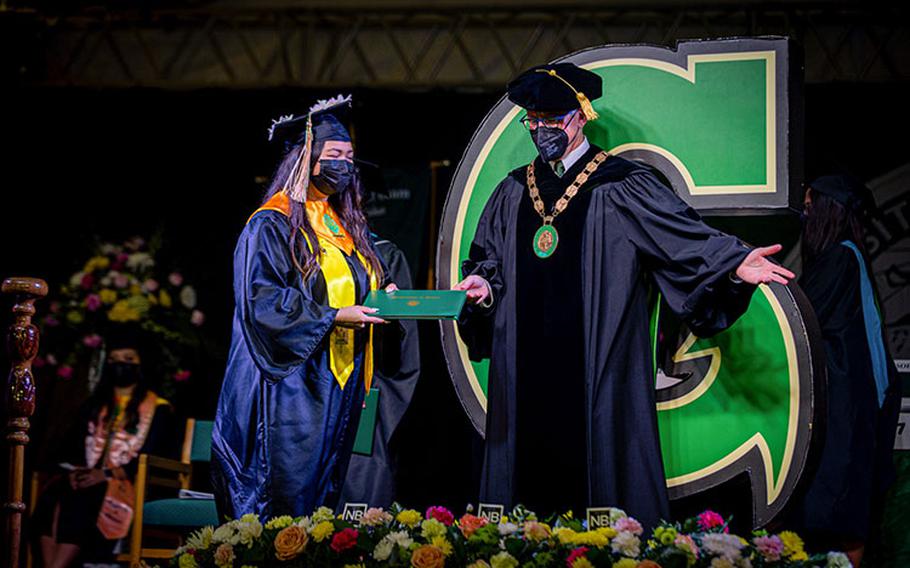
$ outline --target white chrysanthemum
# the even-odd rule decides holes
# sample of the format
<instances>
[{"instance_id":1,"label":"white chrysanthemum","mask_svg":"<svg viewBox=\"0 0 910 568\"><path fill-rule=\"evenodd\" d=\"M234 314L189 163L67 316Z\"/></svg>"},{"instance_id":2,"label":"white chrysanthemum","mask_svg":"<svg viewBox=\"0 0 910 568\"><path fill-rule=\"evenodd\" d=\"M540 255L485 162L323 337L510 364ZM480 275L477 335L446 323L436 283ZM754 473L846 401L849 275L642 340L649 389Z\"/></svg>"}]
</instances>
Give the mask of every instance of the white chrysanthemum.
<instances>
[{"instance_id":1,"label":"white chrysanthemum","mask_svg":"<svg viewBox=\"0 0 910 568\"><path fill-rule=\"evenodd\" d=\"M233 522L229 522L216 528L213 533L212 542L219 543L226 543L236 544L238 541Z\"/></svg>"},{"instance_id":2,"label":"white chrysanthemum","mask_svg":"<svg viewBox=\"0 0 910 568\"><path fill-rule=\"evenodd\" d=\"M105 243L100 246L99 250L100 254L105 255L112 255L121 252L121 247L118 246L111 243Z\"/></svg>"},{"instance_id":3,"label":"white chrysanthemum","mask_svg":"<svg viewBox=\"0 0 910 568\"><path fill-rule=\"evenodd\" d=\"M405 549L409 548L414 541L406 531L395 531L386 536L391 542Z\"/></svg>"},{"instance_id":4,"label":"white chrysanthemum","mask_svg":"<svg viewBox=\"0 0 910 568\"><path fill-rule=\"evenodd\" d=\"M248 546L262 534L263 527L255 515L244 515L241 519L238 528L239 542Z\"/></svg>"},{"instance_id":5,"label":"white chrysanthemum","mask_svg":"<svg viewBox=\"0 0 910 568\"><path fill-rule=\"evenodd\" d=\"M611 543L612 551L627 557L634 558L638 557L640 553L640 538L629 532L622 532L612 539Z\"/></svg>"},{"instance_id":6,"label":"white chrysanthemum","mask_svg":"<svg viewBox=\"0 0 910 568\"><path fill-rule=\"evenodd\" d=\"M135 271L139 271L151 268L154 266L155 262L153 258L149 253L143 252L129 254L126 263L127 267Z\"/></svg>"},{"instance_id":7,"label":"white chrysanthemum","mask_svg":"<svg viewBox=\"0 0 910 568\"><path fill-rule=\"evenodd\" d=\"M710 566L712 568L735 568L732 561L725 557L716 557L712 559Z\"/></svg>"},{"instance_id":8,"label":"white chrysanthemum","mask_svg":"<svg viewBox=\"0 0 910 568\"><path fill-rule=\"evenodd\" d=\"M265 528L272 530L277 529L282 529L287 527L293 524L293 518L288 515L282 515L271 519L265 524Z\"/></svg>"},{"instance_id":9,"label":"white chrysanthemum","mask_svg":"<svg viewBox=\"0 0 910 568\"><path fill-rule=\"evenodd\" d=\"M728 559L732 562L740 558L742 548L743 544L737 536L729 534L719 533L709 533L702 536L702 547L711 554L724 557Z\"/></svg>"},{"instance_id":10,"label":"white chrysanthemum","mask_svg":"<svg viewBox=\"0 0 910 568\"><path fill-rule=\"evenodd\" d=\"M372 556L376 560L380 562L385 562L391 555L395 545L386 537L385 537L379 541L374 549Z\"/></svg>"},{"instance_id":11,"label":"white chrysanthemum","mask_svg":"<svg viewBox=\"0 0 910 568\"><path fill-rule=\"evenodd\" d=\"M207 526L192 533L187 539L185 547L200 550L205 550L210 546L213 540L214 528L211 526ZM175 556L179 556L176 553Z\"/></svg>"},{"instance_id":12,"label":"white chrysanthemum","mask_svg":"<svg viewBox=\"0 0 910 568\"><path fill-rule=\"evenodd\" d=\"M197 301L197 297L196 292L192 286L187 285L182 288L179 295L180 301L182 305L188 309L192 309L196 307Z\"/></svg>"},{"instance_id":13,"label":"white chrysanthemum","mask_svg":"<svg viewBox=\"0 0 910 568\"><path fill-rule=\"evenodd\" d=\"M826 559L826 568L851 568L852 565L849 559L844 553L838 552L828 552Z\"/></svg>"},{"instance_id":14,"label":"white chrysanthemum","mask_svg":"<svg viewBox=\"0 0 910 568\"><path fill-rule=\"evenodd\" d=\"M519 531L519 527L514 523L509 522L505 522L498 525L498 530L500 535L505 536L513 534Z\"/></svg>"}]
</instances>

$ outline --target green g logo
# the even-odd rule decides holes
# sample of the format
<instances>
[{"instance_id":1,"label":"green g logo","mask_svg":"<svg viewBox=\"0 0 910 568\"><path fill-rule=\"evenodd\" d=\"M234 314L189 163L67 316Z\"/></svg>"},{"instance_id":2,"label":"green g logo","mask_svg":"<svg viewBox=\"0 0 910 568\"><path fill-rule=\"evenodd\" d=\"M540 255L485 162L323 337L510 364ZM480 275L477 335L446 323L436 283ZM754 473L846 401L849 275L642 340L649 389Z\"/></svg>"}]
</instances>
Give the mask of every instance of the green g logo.
<instances>
[{"instance_id":1,"label":"green g logo","mask_svg":"<svg viewBox=\"0 0 910 568\"><path fill-rule=\"evenodd\" d=\"M681 43L675 51L651 46L616 46L587 49L563 58L602 76L605 96L594 103L602 118L585 128L590 140L613 154L650 163L666 177L675 191L700 212L741 213L784 209L800 197L789 193L800 173L791 168L790 130L794 113L790 106L791 66L786 39L744 39ZM768 523L788 501L807 463L817 391L824 379L813 370L820 358L814 321L798 287L762 286L754 296L748 312L728 330L710 339L697 338L669 318L654 314L655 362L667 378L657 392L662 454L671 497L694 495L744 472L750 475L753 491L753 524ZM445 206L437 263L438 287L444 290L460 280L460 263L466 258L480 214L494 188L512 169L532 161L536 151L519 122L521 110L503 97L482 122L457 169ZM488 364L471 362L452 322L441 323L446 360L462 403L477 431L484 433Z\"/></svg>"}]
</instances>

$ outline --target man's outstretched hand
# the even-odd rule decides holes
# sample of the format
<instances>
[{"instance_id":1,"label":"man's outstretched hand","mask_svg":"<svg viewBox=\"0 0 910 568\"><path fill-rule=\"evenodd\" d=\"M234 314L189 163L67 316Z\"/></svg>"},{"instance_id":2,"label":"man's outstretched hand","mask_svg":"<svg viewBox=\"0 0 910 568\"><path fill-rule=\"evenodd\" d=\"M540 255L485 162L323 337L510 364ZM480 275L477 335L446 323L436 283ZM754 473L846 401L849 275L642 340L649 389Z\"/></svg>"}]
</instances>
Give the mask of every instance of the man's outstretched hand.
<instances>
[{"instance_id":1,"label":"man's outstretched hand","mask_svg":"<svg viewBox=\"0 0 910 568\"><path fill-rule=\"evenodd\" d=\"M781 251L782 247L779 243L771 246L753 249L739 266L736 271L736 276L746 282L753 284L775 282L786 285L789 279L795 278L794 273L772 262L766 258Z\"/></svg>"}]
</instances>

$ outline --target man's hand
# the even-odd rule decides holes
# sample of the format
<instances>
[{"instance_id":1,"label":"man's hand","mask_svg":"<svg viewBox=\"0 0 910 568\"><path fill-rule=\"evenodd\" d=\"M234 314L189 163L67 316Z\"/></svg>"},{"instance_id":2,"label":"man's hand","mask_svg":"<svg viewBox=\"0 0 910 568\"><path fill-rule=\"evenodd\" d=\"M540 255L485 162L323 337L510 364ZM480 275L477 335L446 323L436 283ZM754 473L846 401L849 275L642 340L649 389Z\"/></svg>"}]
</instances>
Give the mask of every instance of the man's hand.
<instances>
[{"instance_id":1,"label":"man's hand","mask_svg":"<svg viewBox=\"0 0 910 568\"><path fill-rule=\"evenodd\" d=\"M781 251L782 247L779 243L771 246L753 249L739 266L736 271L736 276L742 280L751 284L775 282L786 285L789 279L796 278L792 272L772 262L766 258Z\"/></svg>"},{"instance_id":2,"label":"man's hand","mask_svg":"<svg viewBox=\"0 0 910 568\"><path fill-rule=\"evenodd\" d=\"M357 305L340 308L336 314L335 320L336 324L344 327L357 328L364 328L366 324L384 324L388 321L369 315L379 311L375 308L372 308Z\"/></svg>"},{"instance_id":3,"label":"man's hand","mask_svg":"<svg viewBox=\"0 0 910 568\"><path fill-rule=\"evenodd\" d=\"M467 299L470 304L480 304L486 302L491 294L491 289L489 283L482 277L475 275L471 275L452 287L453 290L462 290L467 292Z\"/></svg>"}]
</instances>

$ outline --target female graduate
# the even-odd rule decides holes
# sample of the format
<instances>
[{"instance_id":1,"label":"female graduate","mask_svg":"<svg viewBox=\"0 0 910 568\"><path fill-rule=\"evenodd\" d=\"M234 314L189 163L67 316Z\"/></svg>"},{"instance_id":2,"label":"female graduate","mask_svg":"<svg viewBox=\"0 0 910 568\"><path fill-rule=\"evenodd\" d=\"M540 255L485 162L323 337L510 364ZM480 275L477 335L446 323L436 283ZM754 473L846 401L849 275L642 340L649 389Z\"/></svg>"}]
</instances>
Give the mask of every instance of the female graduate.
<instances>
[{"instance_id":1,"label":"female graduate","mask_svg":"<svg viewBox=\"0 0 910 568\"><path fill-rule=\"evenodd\" d=\"M361 305L368 291L378 289L385 273L373 245L360 202L350 136L336 115L351 105L349 97L321 101L302 117L282 117L270 128L270 139L283 142L286 150L261 207L252 214L239 238L234 257L235 311L229 359L216 414L212 448L213 480L220 514L235 518L250 512L266 516L310 514L318 505L334 506L343 483L364 396L372 378L372 325L386 322L370 315L374 310Z\"/></svg>"},{"instance_id":2,"label":"female graduate","mask_svg":"<svg viewBox=\"0 0 910 568\"><path fill-rule=\"evenodd\" d=\"M827 411L824 443L818 470L803 500L794 509L794 525L807 537L811 548L845 551L855 567L860 565L866 540L873 535L876 512L893 477L892 451L900 404L897 370L888 353L869 261L865 253L860 211L871 199L871 193L859 182L847 176L824 176L812 182L806 194L803 239L804 274L799 281L817 314L824 342L827 366Z\"/></svg>"}]
</instances>

